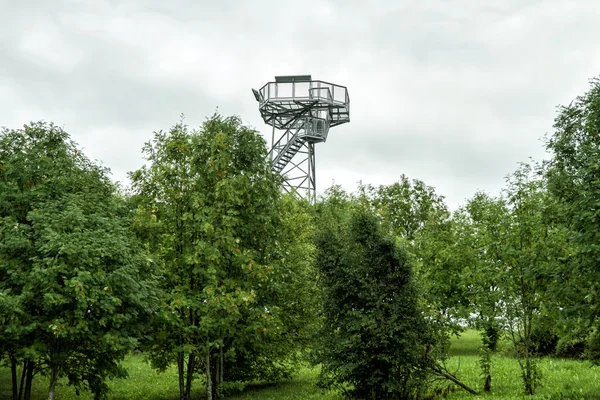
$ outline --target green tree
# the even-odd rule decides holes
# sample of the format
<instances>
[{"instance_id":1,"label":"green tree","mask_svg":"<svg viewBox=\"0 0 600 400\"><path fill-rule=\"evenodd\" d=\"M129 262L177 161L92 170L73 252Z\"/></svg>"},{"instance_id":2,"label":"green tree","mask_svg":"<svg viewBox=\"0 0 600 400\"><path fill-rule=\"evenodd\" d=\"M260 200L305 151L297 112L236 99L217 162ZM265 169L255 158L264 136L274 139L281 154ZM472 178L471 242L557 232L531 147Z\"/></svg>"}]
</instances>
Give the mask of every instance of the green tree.
<instances>
[{"instance_id":1,"label":"green tree","mask_svg":"<svg viewBox=\"0 0 600 400\"><path fill-rule=\"evenodd\" d=\"M554 287L554 294L562 303L561 321L559 325L565 327L561 341L567 342L579 339L585 343L587 357L600 361L600 304L597 300L600 292L600 270L598 262L600 255L600 201L600 138L597 134L600 130L600 79L595 78L590 81L590 89L566 106L561 106L554 123L554 133L546 139L546 147L552 156L545 168L549 191L557 203L555 215L556 221L560 222L568 232L568 256L563 259L560 270L557 274L559 284Z\"/></svg>"},{"instance_id":2,"label":"green tree","mask_svg":"<svg viewBox=\"0 0 600 400\"><path fill-rule=\"evenodd\" d=\"M399 246L394 238L385 232L374 214L353 203L342 193L334 191L321 207L319 229L316 239L317 251L316 263L321 280L324 322L316 355L316 361L322 364L321 382L328 387L339 386L350 396L359 398L394 399L415 397L422 389L428 366L427 347L432 344L430 328L421 312L418 293L415 285L410 256L405 249Z\"/></svg>"},{"instance_id":3,"label":"green tree","mask_svg":"<svg viewBox=\"0 0 600 400\"><path fill-rule=\"evenodd\" d=\"M561 254L562 230L553 226L545 217L547 194L544 181L535 177L530 165L524 165L510 177L505 199L510 212L506 214L509 230L503 250L503 267L498 271L502 300L505 305L505 318L522 372L525 394L534 394L540 377L536 364L536 347L534 341L534 334L547 301L548 287L553 278L556 265L555 261Z\"/></svg>"},{"instance_id":4,"label":"green tree","mask_svg":"<svg viewBox=\"0 0 600 400\"><path fill-rule=\"evenodd\" d=\"M179 124L172 128L168 134L161 132L156 133L152 142L146 143L143 150L151 164L131 174L133 198L138 207L133 227L145 244L146 250L155 257L155 261L161 266L161 285L165 294L152 334L151 358L155 366L165 369L172 360L178 364L180 398L189 398L198 350L194 346L197 341L195 337L199 335L197 316L202 305L202 299L193 292L198 283L198 270L194 255L194 241L200 228L192 209L193 179L191 168L191 138L185 126ZM186 362L189 367L186 371Z\"/></svg>"},{"instance_id":5,"label":"green tree","mask_svg":"<svg viewBox=\"0 0 600 400\"><path fill-rule=\"evenodd\" d=\"M491 351L495 351L503 330L502 321L503 310L502 305L499 272L504 268L503 259L504 244L508 230L506 216L508 212L504 200L492 197L482 192L477 192L473 198L468 201L466 206L457 212L454 217L461 220L462 232L459 236L461 243L461 247L470 260L465 266L463 273L463 282L469 293L471 309L476 316L475 326L482 331L483 346Z\"/></svg>"},{"instance_id":6,"label":"green tree","mask_svg":"<svg viewBox=\"0 0 600 400\"><path fill-rule=\"evenodd\" d=\"M492 354L496 349L503 330L503 312L498 273L502 267L501 250L501 244L506 231L503 218L505 210L504 203L479 191L466 205L458 209L452 216L455 229L455 235L454 256L458 254L462 264L460 281L466 297L466 308L471 314L467 320L474 321L474 326L481 331L480 361L481 373L483 379L483 390L488 393L492 389Z\"/></svg>"},{"instance_id":7,"label":"green tree","mask_svg":"<svg viewBox=\"0 0 600 400\"><path fill-rule=\"evenodd\" d=\"M549 204L544 181L536 177L530 165L523 165L508 179L508 188L504 190L504 196L495 198L479 192L467 205L466 211L469 218L465 227L471 233L464 238L471 242L477 256L466 270L465 281L473 298L473 310L478 314L478 326L482 329L484 346L490 351L494 350L500 334L504 328L508 331L521 369L526 394L534 394L539 377L536 366L537 346L535 335L539 330L540 321L550 312L554 306L549 290L557 267L557 261L563 253L564 232L548 220ZM489 367L487 371L488 387L491 378Z\"/></svg>"},{"instance_id":8,"label":"green tree","mask_svg":"<svg viewBox=\"0 0 600 400\"><path fill-rule=\"evenodd\" d=\"M33 376L39 372L49 375L50 382L48 398L53 400L58 377L67 375L70 384L90 389L97 399L107 394L106 377L125 375L118 363L135 344L142 328L142 321L154 312L155 296L152 269L135 238L130 232L122 209L106 171L90 162L62 130L52 124L33 123L20 130L3 130L0 136L0 261L0 290L3 306L0 310L0 347L10 355L14 399L29 399ZM20 365L21 379L16 376Z\"/></svg>"},{"instance_id":9,"label":"green tree","mask_svg":"<svg viewBox=\"0 0 600 400\"><path fill-rule=\"evenodd\" d=\"M232 345L235 355L225 359L225 367L228 372L228 378L233 381L247 381L251 380L274 381L290 377L297 369L298 363L303 361L307 352L312 348L319 321L318 317L319 295L316 283L316 271L314 265L314 250L313 238L315 227L311 208L307 201L297 199L294 195L286 194L277 205L280 219L276 244L273 248L273 254L271 264L272 270L268 285L264 285L257 293L256 303L268 309L271 317L271 328L259 337L242 333L245 327L241 325Z\"/></svg>"},{"instance_id":10,"label":"green tree","mask_svg":"<svg viewBox=\"0 0 600 400\"><path fill-rule=\"evenodd\" d=\"M456 237L458 228L441 196L436 193L434 188L417 179L411 180L403 174L399 181L389 185L382 185L376 188L370 185L362 185L359 189L358 201L364 203L378 215L386 230L408 245L408 249L414 256L416 278L423 290L425 304L428 309L428 314L449 331L456 332L460 330L459 319L464 318L468 301L465 288L462 284L462 271L465 264L462 249L457 248L458 241Z\"/></svg>"},{"instance_id":11,"label":"green tree","mask_svg":"<svg viewBox=\"0 0 600 400\"><path fill-rule=\"evenodd\" d=\"M270 264L276 253L279 218L277 214L279 195L278 182L272 174L267 161L264 141L255 131L243 126L239 118L214 115L203 124L200 130L191 132L182 124L175 125L169 133L157 132L152 142L146 144L144 151L150 165L131 174L133 189L139 205L137 226L150 251L163 264L165 297L163 317L158 324L152 347L152 358L155 366L164 368L171 362L177 362L179 373L180 399L189 399L194 373L203 365L207 383L207 394L210 399L226 379L225 358L232 357L243 341L259 340L276 326L271 311L258 301L273 272Z\"/></svg>"},{"instance_id":12,"label":"green tree","mask_svg":"<svg viewBox=\"0 0 600 400\"><path fill-rule=\"evenodd\" d=\"M363 198L381 218L382 222L387 229L396 236L401 237L409 243L413 243L418 232L422 231L432 216L439 217L448 212L443 197L436 194L434 188L417 179L410 180L406 175L401 175L400 180L390 185L383 185L376 187L369 185L360 185L359 190L359 198Z\"/></svg>"},{"instance_id":13,"label":"green tree","mask_svg":"<svg viewBox=\"0 0 600 400\"><path fill-rule=\"evenodd\" d=\"M415 236L415 251L418 262L417 276L419 284L423 289L425 302L430 311L430 315L437 320L440 325L447 328L450 333L458 333L463 329L462 324L468 316L471 306L468 288L464 281L464 273L467 268L474 260L472 248L461 236L464 232L463 221L458 217L449 213L444 207L432 213L423 228Z\"/></svg>"}]
</instances>

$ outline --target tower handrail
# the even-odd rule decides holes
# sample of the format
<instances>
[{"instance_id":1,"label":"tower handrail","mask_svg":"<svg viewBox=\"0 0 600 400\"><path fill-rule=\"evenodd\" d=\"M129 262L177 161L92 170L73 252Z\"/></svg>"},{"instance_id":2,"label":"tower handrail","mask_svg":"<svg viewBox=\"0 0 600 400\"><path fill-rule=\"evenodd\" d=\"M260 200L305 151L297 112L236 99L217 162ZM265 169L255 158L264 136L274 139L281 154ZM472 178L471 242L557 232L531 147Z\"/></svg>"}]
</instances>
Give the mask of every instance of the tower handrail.
<instances>
[{"instance_id":1,"label":"tower handrail","mask_svg":"<svg viewBox=\"0 0 600 400\"><path fill-rule=\"evenodd\" d=\"M308 91L315 89L322 89L326 88L330 89L332 103L340 105L345 104L349 105L350 100L347 87L320 80L315 80L308 82L276 82L274 81L266 83L259 91L261 95L261 99L260 103L263 104L271 100L280 100L284 101L289 100L296 100L311 99L310 95L306 96L298 96L295 92L295 86L299 84L309 84ZM291 86L291 92L289 96L280 96L277 89L279 85L285 85L289 87ZM343 91L344 95L344 100L336 100L335 91Z\"/></svg>"}]
</instances>

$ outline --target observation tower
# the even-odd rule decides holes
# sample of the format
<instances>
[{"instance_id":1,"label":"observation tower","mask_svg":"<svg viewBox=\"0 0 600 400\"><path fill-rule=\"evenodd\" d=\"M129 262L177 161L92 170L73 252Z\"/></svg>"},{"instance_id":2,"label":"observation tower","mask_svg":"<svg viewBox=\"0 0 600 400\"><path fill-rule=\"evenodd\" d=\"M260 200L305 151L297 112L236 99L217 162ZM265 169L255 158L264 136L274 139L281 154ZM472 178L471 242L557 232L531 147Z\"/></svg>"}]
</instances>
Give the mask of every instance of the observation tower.
<instances>
[{"instance_id":1,"label":"observation tower","mask_svg":"<svg viewBox=\"0 0 600 400\"><path fill-rule=\"evenodd\" d=\"M350 121L349 114L349 95L346 87L312 79L310 75L276 76L275 81L265 84L260 90L252 89L255 97L259 104L259 110L265 123L272 126L271 148L269 154L272 170L284 176L283 188L288 192L295 189L299 195L304 196L313 204L316 196L315 143L326 142L330 128ZM275 129L282 131L278 133L276 138Z\"/></svg>"}]
</instances>

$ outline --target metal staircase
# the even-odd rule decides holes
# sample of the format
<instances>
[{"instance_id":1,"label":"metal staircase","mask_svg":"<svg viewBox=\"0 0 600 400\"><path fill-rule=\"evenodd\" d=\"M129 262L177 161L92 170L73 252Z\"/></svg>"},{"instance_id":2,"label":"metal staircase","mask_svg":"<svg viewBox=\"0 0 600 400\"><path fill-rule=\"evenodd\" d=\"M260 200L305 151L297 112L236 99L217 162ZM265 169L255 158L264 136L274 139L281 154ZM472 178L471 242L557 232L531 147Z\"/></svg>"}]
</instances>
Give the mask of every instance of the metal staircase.
<instances>
[{"instance_id":1,"label":"metal staircase","mask_svg":"<svg viewBox=\"0 0 600 400\"><path fill-rule=\"evenodd\" d=\"M297 154L304 144L304 140L299 138L300 137L296 136L288 143L284 150L277 155L272 164L272 170L279 173L286 167L293 157Z\"/></svg>"},{"instance_id":2,"label":"metal staircase","mask_svg":"<svg viewBox=\"0 0 600 400\"><path fill-rule=\"evenodd\" d=\"M283 170L300 150L303 147L305 140L300 137L300 132L302 132L304 128L304 121L302 119L295 121L292 127L287 130L286 134L281 137L271 150L272 160L272 170L279 173Z\"/></svg>"}]
</instances>

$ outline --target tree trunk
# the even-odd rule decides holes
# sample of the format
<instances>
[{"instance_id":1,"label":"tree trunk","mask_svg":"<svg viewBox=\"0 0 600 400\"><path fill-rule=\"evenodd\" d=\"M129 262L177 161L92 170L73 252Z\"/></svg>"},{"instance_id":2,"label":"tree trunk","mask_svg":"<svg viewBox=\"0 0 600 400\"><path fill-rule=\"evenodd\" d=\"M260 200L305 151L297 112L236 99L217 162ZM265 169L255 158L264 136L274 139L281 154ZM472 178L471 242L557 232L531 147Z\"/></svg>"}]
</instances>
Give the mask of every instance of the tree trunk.
<instances>
[{"instance_id":1,"label":"tree trunk","mask_svg":"<svg viewBox=\"0 0 600 400\"><path fill-rule=\"evenodd\" d=\"M24 375L26 372L25 390L23 398L23 400L30 400L31 398L31 390L32 386L33 374L35 366L34 362L30 360L28 360L27 364L27 368L23 371Z\"/></svg>"},{"instance_id":2,"label":"tree trunk","mask_svg":"<svg viewBox=\"0 0 600 400\"><path fill-rule=\"evenodd\" d=\"M437 366L433 368L433 372L451 381L470 393L474 395L478 395L479 393L459 380L459 379L452 375L444 371L438 366Z\"/></svg>"},{"instance_id":3,"label":"tree trunk","mask_svg":"<svg viewBox=\"0 0 600 400\"><path fill-rule=\"evenodd\" d=\"M212 380L210 364L210 350L207 350L206 357L206 378L207 382L206 387L207 396L207 400L213 400L212 385Z\"/></svg>"},{"instance_id":4,"label":"tree trunk","mask_svg":"<svg viewBox=\"0 0 600 400\"><path fill-rule=\"evenodd\" d=\"M220 374L219 379L219 383L223 383L224 379L224 360L223 347L221 347L220 350L219 362L220 366L219 371Z\"/></svg>"},{"instance_id":5,"label":"tree trunk","mask_svg":"<svg viewBox=\"0 0 600 400\"><path fill-rule=\"evenodd\" d=\"M524 373L525 387L525 395L533 395L535 391L535 380L531 356L531 331L532 327L530 313L531 308L528 295L528 286L525 281L523 272L521 272L521 291L523 314L523 340L525 356L525 369Z\"/></svg>"},{"instance_id":6,"label":"tree trunk","mask_svg":"<svg viewBox=\"0 0 600 400\"><path fill-rule=\"evenodd\" d=\"M184 362L184 356L183 352L179 352L177 355L178 376L179 380L179 384L180 400L185 400L185 395L184 374L185 370L184 372L185 367Z\"/></svg>"},{"instance_id":7,"label":"tree trunk","mask_svg":"<svg viewBox=\"0 0 600 400\"><path fill-rule=\"evenodd\" d=\"M484 384L484 392L490 392L491 390L491 376L489 373L486 377Z\"/></svg>"},{"instance_id":8,"label":"tree trunk","mask_svg":"<svg viewBox=\"0 0 600 400\"><path fill-rule=\"evenodd\" d=\"M189 400L191 397L191 389L193 378L193 374L195 367L195 357L194 353L189 354L188 362L186 384L186 400Z\"/></svg>"},{"instance_id":9,"label":"tree trunk","mask_svg":"<svg viewBox=\"0 0 600 400\"><path fill-rule=\"evenodd\" d=\"M219 358L217 355L217 360L215 370L215 382L214 380L215 386L215 390L216 398L219 399L220 397L218 394L218 388L220 385L220 365Z\"/></svg>"},{"instance_id":10,"label":"tree trunk","mask_svg":"<svg viewBox=\"0 0 600 400\"><path fill-rule=\"evenodd\" d=\"M219 393L219 388L223 382L223 377L224 373L223 368L224 368L223 357L223 346L220 346L218 355L217 356L215 373L214 374L214 390L217 399L221 398L221 395Z\"/></svg>"},{"instance_id":11,"label":"tree trunk","mask_svg":"<svg viewBox=\"0 0 600 400\"><path fill-rule=\"evenodd\" d=\"M54 400L54 397L56 384L58 377L58 371L59 369L57 365L52 365L51 370L50 379L50 383L48 393L48 400Z\"/></svg>"},{"instance_id":12,"label":"tree trunk","mask_svg":"<svg viewBox=\"0 0 600 400\"><path fill-rule=\"evenodd\" d=\"M23 369L22 369L20 382L18 396L18 400L20 400L23 398L24 392L24 387L25 381L27 360L26 359L23 363Z\"/></svg>"},{"instance_id":13,"label":"tree trunk","mask_svg":"<svg viewBox=\"0 0 600 400\"><path fill-rule=\"evenodd\" d=\"M487 327L485 330L484 334L487 340L487 346L490 351L494 352L496 351L500 336L500 330L498 326L496 326L495 322L489 322Z\"/></svg>"},{"instance_id":14,"label":"tree trunk","mask_svg":"<svg viewBox=\"0 0 600 400\"><path fill-rule=\"evenodd\" d=\"M11 365L11 374L12 392L12 396L13 400L18 400L19 393L17 384L18 380L17 366L18 364L16 357L12 354L10 355Z\"/></svg>"},{"instance_id":15,"label":"tree trunk","mask_svg":"<svg viewBox=\"0 0 600 400\"><path fill-rule=\"evenodd\" d=\"M525 395L533 395L534 393L532 367L529 352L527 340L525 342L525 358L526 356L525 365Z\"/></svg>"}]
</instances>

